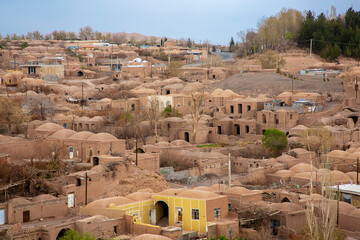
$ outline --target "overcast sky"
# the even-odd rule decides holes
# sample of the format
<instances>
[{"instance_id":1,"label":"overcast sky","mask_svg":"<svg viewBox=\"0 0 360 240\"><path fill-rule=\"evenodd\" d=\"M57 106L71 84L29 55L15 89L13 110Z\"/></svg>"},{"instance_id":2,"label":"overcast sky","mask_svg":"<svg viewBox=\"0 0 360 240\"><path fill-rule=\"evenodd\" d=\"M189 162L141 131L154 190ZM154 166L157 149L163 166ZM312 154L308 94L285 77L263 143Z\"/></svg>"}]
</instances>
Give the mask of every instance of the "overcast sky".
<instances>
[{"instance_id":1,"label":"overcast sky","mask_svg":"<svg viewBox=\"0 0 360 240\"><path fill-rule=\"evenodd\" d=\"M217 44L228 44L231 36L235 38L238 31L257 27L258 20L264 16L268 17L277 13L283 8L293 8L301 11L308 10L314 11L318 14L322 12L330 11L331 4L335 6L338 14L343 14L351 5L356 11L360 11L360 0L126 0L56 0L0 0L1 17L0 26L0 34L5 35L10 33L25 34L29 31L38 30L43 33L50 33L53 29L78 32L80 27L88 25L101 32L136 32L146 35L165 36L175 38L186 38L190 37L197 42L208 40Z\"/></svg>"}]
</instances>

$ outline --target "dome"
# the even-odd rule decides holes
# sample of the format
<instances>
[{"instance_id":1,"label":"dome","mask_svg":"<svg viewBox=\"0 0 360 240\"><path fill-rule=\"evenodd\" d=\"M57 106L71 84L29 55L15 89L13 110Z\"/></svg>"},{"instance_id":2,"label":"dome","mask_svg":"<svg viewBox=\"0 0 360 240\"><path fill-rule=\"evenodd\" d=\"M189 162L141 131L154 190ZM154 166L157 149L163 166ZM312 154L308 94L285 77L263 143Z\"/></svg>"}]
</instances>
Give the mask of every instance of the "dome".
<instances>
[{"instance_id":1,"label":"dome","mask_svg":"<svg viewBox=\"0 0 360 240\"><path fill-rule=\"evenodd\" d=\"M64 115L65 114L60 114L62 113L54 115L53 120L58 121L65 121L69 119L69 117Z\"/></svg>"},{"instance_id":2,"label":"dome","mask_svg":"<svg viewBox=\"0 0 360 240\"><path fill-rule=\"evenodd\" d=\"M214 190L214 189L210 187L204 186L199 186L194 189L199 190L213 192Z\"/></svg>"},{"instance_id":3,"label":"dome","mask_svg":"<svg viewBox=\"0 0 360 240\"><path fill-rule=\"evenodd\" d=\"M210 199L214 198L219 197L219 195L212 192L205 191L199 190L186 190L178 194L179 197L187 198L198 199Z\"/></svg>"},{"instance_id":4,"label":"dome","mask_svg":"<svg viewBox=\"0 0 360 240\"><path fill-rule=\"evenodd\" d=\"M268 207L274 209L282 211L285 211L292 212L304 210L302 207L294 203L286 202L282 202L284 203L277 203L269 204Z\"/></svg>"},{"instance_id":5,"label":"dome","mask_svg":"<svg viewBox=\"0 0 360 240\"><path fill-rule=\"evenodd\" d=\"M59 130L54 133L50 136L51 138L60 139L68 139L68 138L76 133L75 131L68 129L61 129L63 130Z\"/></svg>"},{"instance_id":6,"label":"dome","mask_svg":"<svg viewBox=\"0 0 360 240\"><path fill-rule=\"evenodd\" d=\"M181 122L185 120L178 117L169 117L171 118L166 118L166 121L169 122Z\"/></svg>"},{"instance_id":7,"label":"dome","mask_svg":"<svg viewBox=\"0 0 360 240\"><path fill-rule=\"evenodd\" d=\"M162 147L172 147L172 144L168 143L170 142L161 141L157 143L156 142L155 146Z\"/></svg>"},{"instance_id":8,"label":"dome","mask_svg":"<svg viewBox=\"0 0 360 240\"><path fill-rule=\"evenodd\" d=\"M341 201L339 201L339 212L347 214L356 210L358 209L354 206L348 203Z\"/></svg>"},{"instance_id":9,"label":"dome","mask_svg":"<svg viewBox=\"0 0 360 240\"><path fill-rule=\"evenodd\" d=\"M136 202L141 201L148 200L152 198L152 193L140 192L136 192L132 193L128 195L126 195L126 198L128 198Z\"/></svg>"},{"instance_id":10,"label":"dome","mask_svg":"<svg viewBox=\"0 0 360 240\"><path fill-rule=\"evenodd\" d=\"M98 133L93 135L89 138L86 140L95 141L114 141L119 140L116 137L110 134L106 133Z\"/></svg>"},{"instance_id":11,"label":"dome","mask_svg":"<svg viewBox=\"0 0 360 240\"><path fill-rule=\"evenodd\" d=\"M296 126L295 127L290 129L291 130L302 130L303 131L308 129L309 128L303 125L298 125Z\"/></svg>"},{"instance_id":12,"label":"dome","mask_svg":"<svg viewBox=\"0 0 360 240\"><path fill-rule=\"evenodd\" d=\"M94 135L95 135L94 133L87 131L80 131L82 132L78 132L74 134L70 137L69 136L69 140L85 140L89 138Z\"/></svg>"},{"instance_id":13,"label":"dome","mask_svg":"<svg viewBox=\"0 0 360 240\"><path fill-rule=\"evenodd\" d=\"M290 178L294 176L295 173L289 170L281 170L279 171L278 171L272 175L274 175L282 178L287 178L291 177Z\"/></svg>"},{"instance_id":14,"label":"dome","mask_svg":"<svg viewBox=\"0 0 360 240\"><path fill-rule=\"evenodd\" d=\"M353 152L355 153L348 154L346 157L348 158L355 159L359 158L360 160L360 152Z\"/></svg>"},{"instance_id":15,"label":"dome","mask_svg":"<svg viewBox=\"0 0 360 240\"><path fill-rule=\"evenodd\" d=\"M292 161L297 159L289 155L285 154L284 154L279 157L275 159L280 162L285 161Z\"/></svg>"},{"instance_id":16,"label":"dome","mask_svg":"<svg viewBox=\"0 0 360 240\"><path fill-rule=\"evenodd\" d=\"M336 182L349 182L353 180L349 177L349 176L342 172L338 171L335 170L330 173L331 179L331 181Z\"/></svg>"},{"instance_id":17,"label":"dome","mask_svg":"<svg viewBox=\"0 0 360 240\"><path fill-rule=\"evenodd\" d=\"M352 211L351 210L350 215L351 215L360 217L360 209L356 209Z\"/></svg>"},{"instance_id":18,"label":"dome","mask_svg":"<svg viewBox=\"0 0 360 240\"><path fill-rule=\"evenodd\" d=\"M188 142L183 140L175 140L171 142L172 145L177 146L187 146L192 145Z\"/></svg>"},{"instance_id":19,"label":"dome","mask_svg":"<svg viewBox=\"0 0 360 240\"><path fill-rule=\"evenodd\" d=\"M280 94L279 93L278 97L290 97L294 96L294 94L290 92L284 92Z\"/></svg>"},{"instance_id":20,"label":"dome","mask_svg":"<svg viewBox=\"0 0 360 240\"><path fill-rule=\"evenodd\" d=\"M56 199L56 197L48 194L41 194L43 195L39 195L33 198L32 201L33 202L43 201Z\"/></svg>"},{"instance_id":21,"label":"dome","mask_svg":"<svg viewBox=\"0 0 360 240\"><path fill-rule=\"evenodd\" d=\"M172 239L164 236L152 234L143 234L138 236L137 236L132 239L135 240L170 240Z\"/></svg>"},{"instance_id":22,"label":"dome","mask_svg":"<svg viewBox=\"0 0 360 240\"><path fill-rule=\"evenodd\" d=\"M311 178L312 175L313 181L316 181L316 172L310 173L312 172L298 172L300 173L295 173L293 176L293 178L303 179L310 180Z\"/></svg>"},{"instance_id":23,"label":"dome","mask_svg":"<svg viewBox=\"0 0 360 240\"><path fill-rule=\"evenodd\" d=\"M36 130L45 131L56 131L64 129L63 127L57 124L53 123L45 123L36 128Z\"/></svg>"},{"instance_id":24,"label":"dome","mask_svg":"<svg viewBox=\"0 0 360 240\"><path fill-rule=\"evenodd\" d=\"M297 164L290 168L289 170L295 173L307 172L316 171L317 169L316 167L309 165L311 164L304 163L301 163Z\"/></svg>"},{"instance_id":25,"label":"dome","mask_svg":"<svg viewBox=\"0 0 360 240\"><path fill-rule=\"evenodd\" d=\"M118 206L133 203L134 201L125 197L110 197L112 198L107 198L94 201L90 203L85 207L88 208L107 208L111 205L109 204L115 204L113 205Z\"/></svg>"},{"instance_id":26,"label":"dome","mask_svg":"<svg viewBox=\"0 0 360 240\"><path fill-rule=\"evenodd\" d=\"M157 195L173 196L177 195L186 190L182 188L179 189L167 189L161 192L157 193Z\"/></svg>"},{"instance_id":27,"label":"dome","mask_svg":"<svg viewBox=\"0 0 360 240\"><path fill-rule=\"evenodd\" d=\"M348 154L350 153L340 150L334 150L328 153L329 158L330 157L345 157L351 154Z\"/></svg>"},{"instance_id":28,"label":"dome","mask_svg":"<svg viewBox=\"0 0 360 240\"><path fill-rule=\"evenodd\" d=\"M356 181L357 179L357 173L355 172L349 172L345 173L345 174L350 177L352 181Z\"/></svg>"},{"instance_id":29,"label":"dome","mask_svg":"<svg viewBox=\"0 0 360 240\"><path fill-rule=\"evenodd\" d=\"M242 187L233 187L228 189L224 192L228 193L241 194L247 194L252 192L252 191L246 188Z\"/></svg>"}]
</instances>

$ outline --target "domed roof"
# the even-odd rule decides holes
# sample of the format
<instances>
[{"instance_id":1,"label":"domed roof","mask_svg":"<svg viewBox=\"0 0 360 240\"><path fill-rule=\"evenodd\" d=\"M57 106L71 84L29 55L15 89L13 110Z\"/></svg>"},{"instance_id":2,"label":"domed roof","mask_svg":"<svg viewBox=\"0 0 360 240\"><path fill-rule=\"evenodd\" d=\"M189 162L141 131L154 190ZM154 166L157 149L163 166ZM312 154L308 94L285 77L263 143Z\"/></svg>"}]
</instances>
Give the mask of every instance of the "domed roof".
<instances>
[{"instance_id":1,"label":"domed roof","mask_svg":"<svg viewBox=\"0 0 360 240\"><path fill-rule=\"evenodd\" d=\"M224 192L228 193L243 194L247 194L252 192L252 191L246 188L242 187L232 187L228 189Z\"/></svg>"},{"instance_id":2,"label":"domed roof","mask_svg":"<svg viewBox=\"0 0 360 240\"><path fill-rule=\"evenodd\" d=\"M194 189L198 190L207 191L213 192L215 190L213 188L206 186L199 186Z\"/></svg>"},{"instance_id":3,"label":"domed roof","mask_svg":"<svg viewBox=\"0 0 360 240\"><path fill-rule=\"evenodd\" d=\"M92 202L87 205L86 208L107 208L111 205L109 204L115 204L113 205L118 206L133 203L134 201L128 198L124 197L112 197L110 198L100 199Z\"/></svg>"},{"instance_id":4,"label":"domed roof","mask_svg":"<svg viewBox=\"0 0 360 240\"><path fill-rule=\"evenodd\" d=\"M282 211L285 211L292 212L304 210L302 207L294 203L286 202L282 202L284 203L277 203L269 204L268 207L274 209Z\"/></svg>"},{"instance_id":5,"label":"domed roof","mask_svg":"<svg viewBox=\"0 0 360 240\"><path fill-rule=\"evenodd\" d=\"M164 236L152 234L143 234L138 236L137 236L132 239L135 240L170 240L172 239Z\"/></svg>"},{"instance_id":6,"label":"domed roof","mask_svg":"<svg viewBox=\"0 0 360 240\"><path fill-rule=\"evenodd\" d=\"M289 92L284 92L280 94L279 93L278 97L290 97L294 95L293 93Z\"/></svg>"},{"instance_id":7,"label":"domed roof","mask_svg":"<svg viewBox=\"0 0 360 240\"><path fill-rule=\"evenodd\" d=\"M348 175L352 180L352 181L356 181L357 177L357 173L355 172L348 172L344 174Z\"/></svg>"},{"instance_id":8,"label":"domed roof","mask_svg":"<svg viewBox=\"0 0 360 240\"><path fill-rule=\"evenodd\" d=\"M94 133L87 131L80 131L82 132L78 132L74 134L70 137L69 136L69 140L85 140L89 138L94 135Z\"/></svg>"},{"instance_id":9,"label":"domed roof","mask_svg":"<svg viewBox=\"0 0 360 240\"><path fill-rule=\"evenodd\" d=\"M334 170L336 171L332 171L330 175L331 177L331 181L338 182L349 182L353 180L349 177L349 176L342 172L338 171Z\"/></svg>"},{"instance_id":10,"label":"domed roof","mask_svg":"<svg viewBox=\"0 0 360 240\"><path fill-rule=\"evenodd\" d=\"M279 171L278 171L275 173L273 175L284 178L289 178L290 176L290 178L294 176L295 173L289 170L281 170Z\"/></svg>"},{"instance_id":11,"label":"domed roof","mask_svg":"<svg viewBox=\"0 0 360 240\"><path fill-rule=\"evenodd\" d=\"M345 151L339 150L334 150L330 152L329 151L328 156L333 157L345 157L349 155L349 153Z\"/></svg>"},{"instance_id":12,"label":"domed roof","mask_svg":"<svg viewBox=\"0 0 360 240\"><path fill-rule=\"evenodd\" d=\"M44 201L49 200L56 199L56 197L48 194L43 194L39 195L33 198L32 201L33 202Z\"/></svg>"},{"instance_id":13,"label":"domed roof","mask_svg":"<svg viewBox=\"0 0 360 240\"><path fill-rule=\"evenodd\" d=\"M339 203L339 212L344 213L349 213L354 211L358 209L354 206L348 203L341 201Z\"/></svg>"},{"instance_id":14,"label":"domed roof","mask_svg":"<svg viewBox=\"0 0 360 240\"><path fill-rule=\"evenodd\" d=\"M53 118L55 120L59 121L68 120L69 118L69 117L61 113L59 114L55 114Z\"/></svg>"},{"instance_id":15,"label":"domed roof","mask_svg":"<svg viewBox=\"0 0 360 240\"><path fill-rule=\"evenodd\" d=\"M355 159L359 158L360 160L360 152L356 152L349 154L345 157Z\"/></svg>"},{"instance_id":16,"label":"domed roof","mask_svg":"<svg viewBox=\"0 0 360 240\"><path fill-rule=\"evenodd\" d=\"M178 194L179 197L187 198L198 199L210 199L214 198L219 197L219 195L212 192L205 191L199 190L186 190Z\"/></svg>"},{"instance_id":17,"label":"domed roof","mask_svg":"<svg viewBox=\"0 0 360 240\"><path fill-rule=\"evenodd\" d=\"M290 161L295 160L297 159L289 155L285 154L284 154L279 157L275 159L280 162L285 161Z\"/></svg>"},{"instance_id":18,"label":"domed roof","mask_svg":"<svg viewBox=\"0 0 360 240\"><path fill-rule=\"evenodd\" d=\"M186 121L184 119L177 117L172 117L164 119L169 122L179 122Z\"/></svg>"},{"instance_id":19,"label":"domed roof","mask_svg":"<svg viewBox=\"0 0 360 240\"><path fill-rule=\"evenodd\" d=\"M183 188L179 188L181 189L167 189L156 194L158 195L173 196L177 195L186 190Z\"/></svg>"},{"instance_id":20,"label":"domed roof","mask_svg":"<svg viewBox=\"0 0 360 240\"><path fill-rule=\"evenodd\" d=\"M56 131L64 129L63 127L57 124L53 123L45 123L36 128L36 130L45 131Z\"/></svg>"},{"instance_id":21,"label":"domed roof","mask_svg":"<svg viewBox=\"0 0 360 240\"><path fill-rule=\"evenodd\" d=\"M356 209L352 211L351 210L350 215L351 215L360 217L360 209Z\"/></svg>"},{"instance_id":22,"label":"domed roof","mask_svg":"<svg viewBox=\"0 0 360 240\"><path fill-rule=\"evenodd\" d=\"M94 141L114 141L119 140L116 137L110 134L106 133L97 133L99 134L95 134L88 138L87 140Z\"/></svg>"},{"instance_id":23,"label":"domed roof","mask_svg":"<svg viewBox=\"0 0 360 240\"><path fill-rule=\"evenodd\" d=\"M295 172L293 173L307 172L316 171L317 169L316 167L309 165L311 164L304 163L300 163L298 164L297 164L290 168L289 170Z\"/></svg>"},{"instance_id":24,"label":"domed roof","mask_svg":"<svg viewBox=\"0 0 360 240\"><path fill-rule=\"evenodd\" d=\"M128 195L126 195L126 198L128 198L136 202L141 201L148 200L152 198L152 193L140 192L136 192L132 193Z\"/></svg>"},{"instance_id":25,"label":"domed roof","mask_svg":"<svg viewBox=\"0 0 360 240\"><path fill-rule=\"evenodd\" d=\"M293 178L305 179L307 180L311 179L311 174L314 181L316 181L316 172L298 172L300 173L295 173L293 176Z\"/></svg>"},{"instance_id":26,"label":"domed roof","mask_svg":"<svg viewBox=\"0 0 360 240\"><path fill-rule=\"evenodd\" d=\"M59 130L54 133L50 136L51 138L60 139L68 139L68 138L76 133L75 131L68 129L62 129L60 130Z\"/></svg>"},{"instance_id":27,"label":"domed roof","mask_svg":"<svg viewBox=\"0 0 360 240\"><path fill-rule=\"evenodd\" d=\"M303 125L298 125L294 127L289 130L306 130L309 128Z\"/></svg>"},{"instance_id":28,"label":"domed roof","mask_svg":"<svg viewBox=\"0 0 360 240\"><path fill-rule=\"evenodd\" d=\"M175 140L171 142L172 145L177 146L187 146L192 145L188 142L183 140Z\"/></svg>"}]
</instances>

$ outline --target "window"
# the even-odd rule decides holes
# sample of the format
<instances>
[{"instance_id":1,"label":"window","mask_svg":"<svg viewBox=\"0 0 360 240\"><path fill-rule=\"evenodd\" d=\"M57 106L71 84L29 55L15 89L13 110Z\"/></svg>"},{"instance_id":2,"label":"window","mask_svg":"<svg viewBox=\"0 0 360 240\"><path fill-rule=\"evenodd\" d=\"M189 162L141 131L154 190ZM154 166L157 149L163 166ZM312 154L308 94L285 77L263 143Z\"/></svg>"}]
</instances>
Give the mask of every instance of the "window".
<instances>
[{"instance_id":1,"label":"window","mask_svg":"<svg viewBox=\"0 0 360 240\"><path fill-rule=\"evenodd\" d=\"M247 107L247 111L250 111L251 110L251 106L249 104Z\"/></svg>"},{"instance_id":2,"label":"window","mask_svg":"<svg viewBox=\"0 0 360 240\"><path fill-rule=\"evenodd\" d=\"M68 196L68 208L73 208L75 205L75 197L74 193L69 193Z\"/></svg>"},{"instance_id":3,"label":"window","mask_svg":"<svg viewBox=\"0 0 360 240\"><path fill-rule=\"evenodd\" d=\"M214 217L216 218L220 218L221 216L221 208L215 208L214 211Z\"/></svg>"},{"instance_id":4,"label":"window","mask_svg":"<svg viewBox=\"0 0 360 240\"><path fill-rule=\"evenodd\" d=\"M81 186L81 179L79 178L77 178L77 182L76 186Z\"/></svg>"},{"instance_id":5,"label":"window","mask_svg":"<svg viewBox=\"0 0 360 240\"><path fill-rule=\"evenodd\" d=\"M199 220L199 209L192 209L192 214L191 217L192 215L192 220Z\"/></svg>"}]
</instances>

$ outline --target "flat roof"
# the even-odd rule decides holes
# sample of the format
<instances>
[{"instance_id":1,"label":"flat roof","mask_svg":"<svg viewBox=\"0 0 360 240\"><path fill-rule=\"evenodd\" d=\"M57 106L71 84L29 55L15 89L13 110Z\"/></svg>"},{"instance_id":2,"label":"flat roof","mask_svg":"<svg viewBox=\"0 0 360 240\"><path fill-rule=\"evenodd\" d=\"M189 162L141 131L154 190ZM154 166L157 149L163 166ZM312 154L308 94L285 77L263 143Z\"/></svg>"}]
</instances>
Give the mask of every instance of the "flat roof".
<instances>
[{"instance_id":1,"label":"flat roof","mask_svg":"<svg viewBox=\"0 0 360 240\"><path fill-rule=\"evenodd\" d=\"M356 195L360 195L360 185L354 184L342 184L344 185L339 185L339 190L342 192ZM328 187L334 190L337 190L337 185L333 186Z\"/></svg>"}]
</instances>

